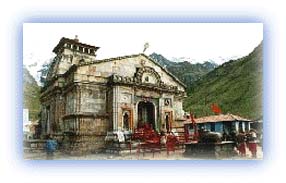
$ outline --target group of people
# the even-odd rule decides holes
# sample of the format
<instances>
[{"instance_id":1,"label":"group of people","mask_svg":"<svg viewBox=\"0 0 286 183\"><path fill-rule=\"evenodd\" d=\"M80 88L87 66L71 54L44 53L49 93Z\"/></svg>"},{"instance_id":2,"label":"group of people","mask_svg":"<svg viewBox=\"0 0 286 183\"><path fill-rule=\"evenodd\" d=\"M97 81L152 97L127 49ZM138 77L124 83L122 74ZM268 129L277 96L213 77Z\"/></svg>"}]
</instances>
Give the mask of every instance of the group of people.
<instances>
[{"instance_id":1,"label":"group of people","mask_svg":"<svg viewBox=\"0 0 286 183\"><path fill-rule=\"evenodd\" d=\"M247 148L248 148L251 153L252 157L255 158L257 157L257 147L258 141L257 134L254 130L250 130L248 133L242 132L233 136L234 139L236 143L236 147L240 156L245 157ZM53 159L54 153L56 150L58 145L57 140L53 139L52 135L47 135L46 143L46 147L47 159ZM168 145L168 141L170 142L173 136L175 142L177 135L175 131L167 132L165 128L162 128L160 134L160 144L163 144ZM153 129L149 127L148 127L147 129Z\"/></svg>"},{"instance_id":2,"label":"group of people","mask_svg":"<svg viewBox=\"0 0 286 183\"><path fill-rule=\"evenodd\" d=\"M175 129L170 130L172 131L167 131L166 128L165 129L163 124L162 127L160 130L160 140L161 144L167 144L168 139L170 142L170 140L173 141L179 141L178 136L178 134Z\"/></svg>"},{"instance_id":3,"label":"group of people","mask_svg":"<svg viewBox=\"0 0 286 183\"><path fill-rule=\"evenodd\" d=\"M248 148L251 153L252 157L255 158L257 157L257 143L258 145L257 139L257 135L255 131L251 129L249 133L242 132L240 133L236 136L237 149L239 153L242 157L245 157L246 155L246 148Z\"/></svg>"}]
</instances>

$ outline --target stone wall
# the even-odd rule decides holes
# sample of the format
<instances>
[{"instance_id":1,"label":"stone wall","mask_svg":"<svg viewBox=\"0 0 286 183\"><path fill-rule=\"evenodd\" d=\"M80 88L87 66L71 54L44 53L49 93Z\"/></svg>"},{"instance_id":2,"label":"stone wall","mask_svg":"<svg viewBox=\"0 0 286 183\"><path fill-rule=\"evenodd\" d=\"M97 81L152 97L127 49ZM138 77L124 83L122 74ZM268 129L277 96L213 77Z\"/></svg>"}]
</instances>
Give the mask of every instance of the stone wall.
<instances>
[{"instance_id":1,"label":"stone wall","mask_svg":"<svg viewBox=\"0 0 286 183\"><path fill-rule=\"evenodd\" d=\"M177 99L179 98L174 97L173 105L174 113L175 113L174 118L176 120L180 120L184 118L183 102L182 99Z\"/></svg>"},{"instance_id":2,"label":"stone wall","mask_svg":"<svg viewBox=\"0 0 286 183\"><path fill-rule=\"evenodd\" d=\"M110 61L103 61L93 62L92 66L97 68L96 69L96 75L99 76L104 77L108 77L112 75L112 74L116 74L124 76L133 77L136 72L136 69L139 68L144 67L142 66L153 68L160 76L162 81L167 84L171 85L176 86L180 89L178 90L185 91L184 87L180 84L172 77L167 73L159 66L145 57L141 55L140 56L129 58L121 59ZM78 73L83 74L87 74L90 69L91 65L85 65L78 68Z\"/></svg>"},{"instance_id":3,"label":"stone wall","mask_svg":"<svg viewBox=\"0 0 286 183\"><path fill-rule=\"evenodd\" d=\"M106 112L106 87L87 85L89 86L82 86L81 89L81 102L80 100L81 105L80 112L86 112L98 114L105 114Z\"/></svg>"},{"instance_id":4,"label":"stone wall","mask_svg":"<svg viewBox=\"0 0 286 183\"><path fill-rule=\"evenodd\" d=\"M54 64L53 68L63 74L54 78L55 80L44 90L42 98L42 120L43 134L48 133L56 134L63 148L67 153L74 154L82 154L90 152L98 151L104 147L104 141L107 131L122 129L124 125L123 120L124 114L130 116L131 130L137 127L137 111L138 103L146 99L154 105L155 113L155 126L158 131L161 127L166 113L169 113L173 124L176 125L176 119L181 117L183 113L181 95L185 90L182 84L175 79L162 68L143 55L139 55L135 57L118 58L117 60L97 61L93 61L83 55L71 53L64 49L63 53L56 58L57 63ZM134 83L118 83L110 81L109 77L114 74L122 76L126 76ZM66 74L65 71L71 66L72 68ZM85 63L81 64L81 59L85 60ZM75 66L69 64L80 64ZM92 65L87 63L92 61ZM62 64L58 63L61 59ZM49 124L45 123L49 120Z\"/></svg>"},{"instance_id":5,"label":"stone wall","mask_svg":"<svg viewBox=\"0 0 286 183\"><path fill-rule=\"evenodd\" d=\"M91 153L101 151L104 147L104 139L106 135L106 132L112 127L110 127L108 122L108 118L104 117L99 118L87 117L77 117L79 118L75 119L66 120L67 123L79 123L77 128L70 129L70 131L67 131L64 136L63 143L64 148L63 148L66 153L74 155L82 155L86 153ZM75 127L78 124L74 124Z\"/></svg>"}]
</instances>

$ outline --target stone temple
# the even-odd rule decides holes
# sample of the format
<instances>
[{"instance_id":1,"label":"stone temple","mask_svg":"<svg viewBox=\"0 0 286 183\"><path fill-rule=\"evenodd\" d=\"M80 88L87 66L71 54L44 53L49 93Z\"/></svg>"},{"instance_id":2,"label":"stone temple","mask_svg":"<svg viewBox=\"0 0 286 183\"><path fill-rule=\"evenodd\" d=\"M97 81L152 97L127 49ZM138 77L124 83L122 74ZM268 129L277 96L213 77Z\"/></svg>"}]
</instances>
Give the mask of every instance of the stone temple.
<instances>
[{"instance_id":1,"label":"stone temple","mask_svg":"<svg viewBox=\"0 0 286 183\"><path fill-rule=\"evenodd\" d=\"M98 150L104 146L104 139L108 131L122 130L131 132L140 125L148 123L157 131L163 130L170 131L172 127L182 125L184 113L182 106L182 102L186 95L186 86L163 67L143 53L99 60L96 59L96 53L99 47L94 46L79 42L77 37L74 39L62 38L53 50L56 55L51 64L47 75L46 82L41 91L41 135L51 134L58 139L64 150L77 153L93 152Z\"/></svg>"}]
</instances>

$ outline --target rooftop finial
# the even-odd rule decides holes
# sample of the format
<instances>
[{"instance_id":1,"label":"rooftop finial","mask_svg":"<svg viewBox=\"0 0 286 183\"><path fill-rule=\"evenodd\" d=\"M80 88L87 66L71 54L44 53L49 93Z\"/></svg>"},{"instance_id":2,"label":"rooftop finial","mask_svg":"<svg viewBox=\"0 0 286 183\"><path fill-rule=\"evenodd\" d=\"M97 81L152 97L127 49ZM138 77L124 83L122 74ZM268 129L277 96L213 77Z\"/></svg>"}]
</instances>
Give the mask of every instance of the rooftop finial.
<instances>
[{"instance_id":1,"label":"rooftop finial","mask_svg":"<svg viewBox=\"0 0 286 183\"><path fill-rule=\"evenodd\" d=\"M78 35L75 35L74 41L79 42Z\"/></svg>"},{"instance_id":2,"label":"rooftop finial","mask_svg":"<svg viewBox=\"0 0 286 183\"><path fill-rule=\"evenodd\" d=\"M143 52L144 54L147 49L148 47L149 49L149 43L147 41L144 45L144 47Z\"/></svg>"}]
</instances>

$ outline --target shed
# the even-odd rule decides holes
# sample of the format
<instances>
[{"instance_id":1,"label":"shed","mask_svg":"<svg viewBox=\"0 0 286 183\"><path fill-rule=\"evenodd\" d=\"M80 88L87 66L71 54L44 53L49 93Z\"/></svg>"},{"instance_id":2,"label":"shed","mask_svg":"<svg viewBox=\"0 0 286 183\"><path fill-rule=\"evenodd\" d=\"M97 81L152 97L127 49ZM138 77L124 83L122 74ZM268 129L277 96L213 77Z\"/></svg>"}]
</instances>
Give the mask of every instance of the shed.
<instances>
[{"instance_id":1,"label":"shed","mask_svg":"<svg viewBox=\"0 0 286 183\"><path fill-rule=\"evenodd\" d=\"M231 114L227 113L229 114L224 114L214 115L197 118L196 117L195 121L199 129L203 128L206 130L214 132L219 132L221 133L226 132L224 133L229 134L233 131L240 132L246 132L250 130L250 125L252 121L243 117L237 115ZM184 124L186 124L190 123L191 124L192 123L188 122Z\"/></svg>"}]
</instances>

